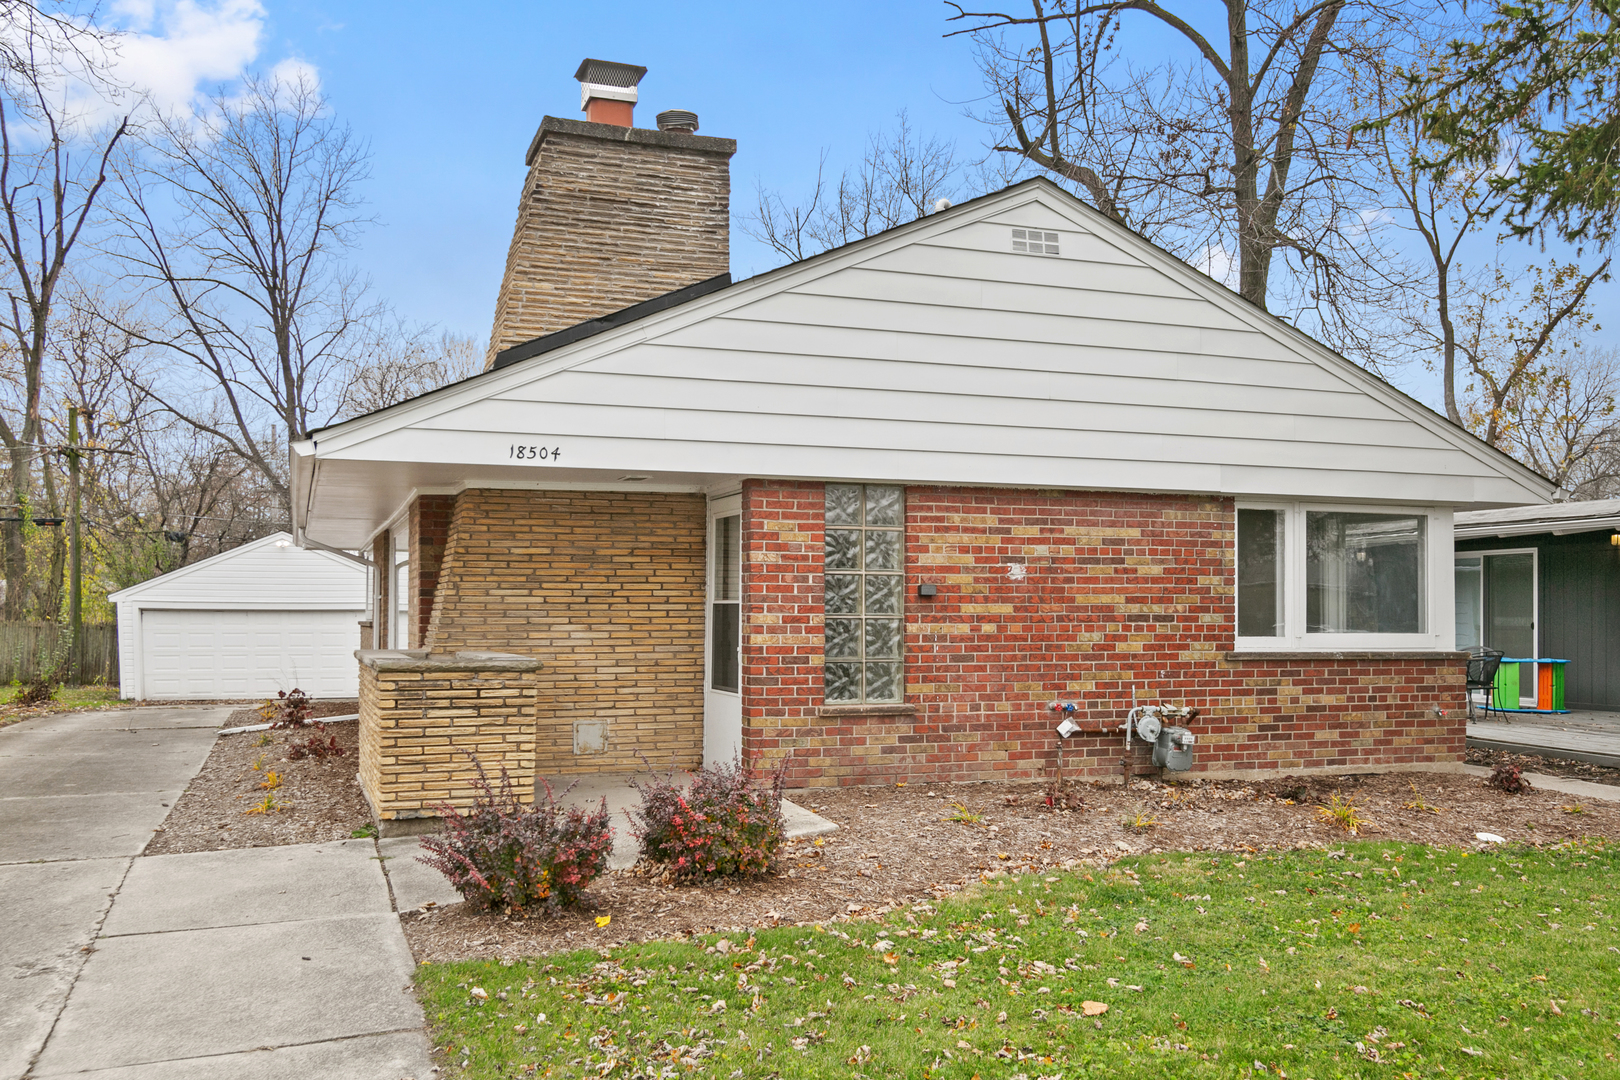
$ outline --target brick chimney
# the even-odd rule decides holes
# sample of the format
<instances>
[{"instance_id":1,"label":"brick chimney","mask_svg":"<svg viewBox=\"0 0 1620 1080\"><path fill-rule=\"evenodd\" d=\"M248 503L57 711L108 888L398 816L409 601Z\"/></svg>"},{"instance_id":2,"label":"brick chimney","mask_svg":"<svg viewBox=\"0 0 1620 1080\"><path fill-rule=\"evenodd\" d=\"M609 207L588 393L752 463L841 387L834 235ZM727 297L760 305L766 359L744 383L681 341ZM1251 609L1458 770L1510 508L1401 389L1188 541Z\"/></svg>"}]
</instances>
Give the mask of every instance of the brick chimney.
<instances>
[{"instance_id":1,"label":"brick chimney","mask_svg":"<svg viewBox=\"0 0 1620 1080\"><path fill-rule=\"evenodd\" d=\"M632 127L632 114L645 68L588 59L577 70L585 121L544 117L527 153L528 172L497 303L487 363L503 350L729 271L729 163L736 141L697 135L697 116L674 109L659 114L660 131Z\"/></svg>"}]
</instances>

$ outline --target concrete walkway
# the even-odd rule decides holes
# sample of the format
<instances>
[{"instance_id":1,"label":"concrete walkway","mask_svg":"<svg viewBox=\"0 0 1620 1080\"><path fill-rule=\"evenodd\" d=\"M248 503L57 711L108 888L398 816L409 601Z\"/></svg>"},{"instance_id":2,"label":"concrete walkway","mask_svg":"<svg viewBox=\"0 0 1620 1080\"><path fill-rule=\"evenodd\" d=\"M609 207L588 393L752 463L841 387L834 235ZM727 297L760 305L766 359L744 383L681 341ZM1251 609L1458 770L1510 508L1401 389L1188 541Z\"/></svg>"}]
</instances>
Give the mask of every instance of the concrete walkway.
<instances>
[{"instance_id":1,"label":"concrete walkway","mask_svg":"<svg viewBox=\"0 0 1620 1080\"><path fill-rule=\"evenodd\" d=\"M1475 720L1467 724L1467 743L1471 747L1577 760L1610 767L1620 767L1620 713L1573 712L1566 714L1511 713L1506 721L1496 718Z\"/></svg>"},{"instance_id":2,"label":"concrete walkway","mask_svg":"<svg viewBox=\"0 0 1620 1080\"><path fill-rule=\"evenodd\" d=\"M411 989L412 964L374 843L361 841L145 857L139 853L206 757L228 709L136 709L46 717L0 730L0 951L0 1080L86 1075L107 1080L316 1077L338 1080L428 1080L432 1069L422 1016Z\"/></svg>"}]
</instances>

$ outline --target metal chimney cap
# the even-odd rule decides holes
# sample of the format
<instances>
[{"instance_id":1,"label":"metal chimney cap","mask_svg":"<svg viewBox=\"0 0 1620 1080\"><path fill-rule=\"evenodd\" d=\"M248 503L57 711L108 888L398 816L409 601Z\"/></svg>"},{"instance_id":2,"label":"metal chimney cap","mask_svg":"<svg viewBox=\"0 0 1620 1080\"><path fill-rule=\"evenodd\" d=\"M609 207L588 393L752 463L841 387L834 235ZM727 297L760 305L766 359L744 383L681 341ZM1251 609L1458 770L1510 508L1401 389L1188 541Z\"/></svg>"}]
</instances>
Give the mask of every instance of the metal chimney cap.
<instances>
[{"instance_id":1,"label":"metal chimney cap","mask_svg":"<svg viewBox=\"0 0 1620 1080\"><path fill-rule=\"evenodd\" d=\"M699 128L698 115L688 110L672 109L657 113L656 120L658 129L662 131L670 131L695 133Z\"/></svg>"},{"instance_id":2,"label":"metal chimney cap","mask_svg":"<svg viewBox=\"0 0 1620 1080\"><path fill-rule=\"evenodd\" d=\"M647 67L587 58L580 65L574 76L579 82L618 87L636 87L647 72Z\"/></svg>"}]
</instances>

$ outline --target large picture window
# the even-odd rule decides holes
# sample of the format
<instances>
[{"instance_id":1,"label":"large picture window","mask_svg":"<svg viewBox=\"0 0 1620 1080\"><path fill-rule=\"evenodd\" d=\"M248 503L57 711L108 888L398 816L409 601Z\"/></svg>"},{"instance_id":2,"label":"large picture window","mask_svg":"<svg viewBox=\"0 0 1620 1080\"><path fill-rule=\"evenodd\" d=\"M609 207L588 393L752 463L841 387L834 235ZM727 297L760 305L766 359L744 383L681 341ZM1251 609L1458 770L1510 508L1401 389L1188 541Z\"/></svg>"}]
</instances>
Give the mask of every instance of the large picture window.
<instances>
[{"instance_id":1,"label":"large picture window","mask_svg":"<svg viewBox=\"0 0 1620 1080\"><path fill-rule=\"evenodd\" d=\"M825 490L825 642L825 700L831 704L899 702L903 696L903 628L904 512L903 488L895 486L865 485L828 485Z\"/></svg>"},{"instance_id":2,"label":"large picture window","mask_svg":"<svg viewBox=\"0 0 1620 1080\"><path fill-rule=\"evenodd\" d=\"M1236 563L1237 637L1242 648L1452 648L1450 624L1436 626L1430 612L1450 607L1450 575L1433 567L1435 526L1428 511L1339 509L1294 504L1274 507L1240 507L1237 512Z\"/></svg>"}]
</instances>

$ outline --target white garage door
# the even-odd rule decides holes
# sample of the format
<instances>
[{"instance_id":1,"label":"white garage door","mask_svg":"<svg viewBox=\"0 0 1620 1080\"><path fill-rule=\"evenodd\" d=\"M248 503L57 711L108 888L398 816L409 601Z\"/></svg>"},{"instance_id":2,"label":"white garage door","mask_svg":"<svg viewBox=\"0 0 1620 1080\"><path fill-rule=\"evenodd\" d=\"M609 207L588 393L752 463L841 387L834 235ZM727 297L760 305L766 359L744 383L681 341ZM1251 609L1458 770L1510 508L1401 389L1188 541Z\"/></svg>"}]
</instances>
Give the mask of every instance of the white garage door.
<instances>
[{"instance_id":1,"label":"white garage door","mask_svg":"<svg viewBox=\"0 0 1620 1080\"><path fill-rule=\"evenodd\" d=\"M141 660L143 671L143 697L150 699L242 698L273 697L277 691L300 688L313 697L357 697L357 663L352 652L359 646L358 611L231 611L146 609L141 614Z\"/></svg>"}]
</instances>

